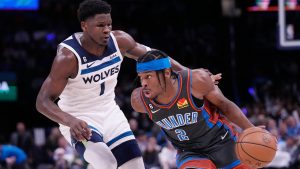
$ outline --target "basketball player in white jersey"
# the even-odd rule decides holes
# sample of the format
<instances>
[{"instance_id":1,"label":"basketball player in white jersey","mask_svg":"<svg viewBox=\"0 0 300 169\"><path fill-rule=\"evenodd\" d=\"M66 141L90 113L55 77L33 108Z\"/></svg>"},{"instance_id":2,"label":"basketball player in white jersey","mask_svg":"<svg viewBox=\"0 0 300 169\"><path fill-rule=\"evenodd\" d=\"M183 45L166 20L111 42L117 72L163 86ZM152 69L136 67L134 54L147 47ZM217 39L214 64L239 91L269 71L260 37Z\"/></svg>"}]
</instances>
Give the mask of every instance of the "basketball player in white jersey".
<instances>
[{"instance_id":1,"label":"basketball player in white jersey","mask_svg":"<svg viewBox=\"0 0 300 169\"><path fill-rule=\"evenodd\" d=\"M83 32L73 34L58 45L57 54L53 62L51 70L48 76L44 82L38 94L36 104L37 110L53 121L59 123L61 132L73 147L83 156L86 161L92 165L94 169L112 169L116 168L125 169L144 169L142 157L134 136L124 115L115 101L115 95L114 91L117 83L117 77L119 73L124 56L136 59L151 49L138 43L128 34L122 31L112 31L111 6L107 3L100 0L86 0L81 3L78 10L78 16ZM172 65L175 70L180 70L185 68L172 59ZM59 97L58 105L54 103Z\"/></svg>"}]
</instances>

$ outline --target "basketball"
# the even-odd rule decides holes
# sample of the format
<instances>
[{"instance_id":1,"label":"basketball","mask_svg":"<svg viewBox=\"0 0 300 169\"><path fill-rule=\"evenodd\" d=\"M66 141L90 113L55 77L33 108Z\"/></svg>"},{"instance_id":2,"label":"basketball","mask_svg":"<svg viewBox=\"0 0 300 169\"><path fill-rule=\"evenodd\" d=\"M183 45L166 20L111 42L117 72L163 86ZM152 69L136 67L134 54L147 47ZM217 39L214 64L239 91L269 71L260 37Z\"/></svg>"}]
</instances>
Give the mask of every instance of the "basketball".
<instances>
[{"instance_id":1,"label":"basketball","mask_svg":"<svg viewBox=\"0 0 300 169\"><path fill-rule=\"evenodd\" d=\"M275 136L274 136L266 130L258 127L252 127L245 130L239 135L238 140L236 144L235 149L237 156L243 164L245 164L253 168L261 168L267 166L273 159L276 153L277 149L277 140Z\"/></svg>"}]
</instances>

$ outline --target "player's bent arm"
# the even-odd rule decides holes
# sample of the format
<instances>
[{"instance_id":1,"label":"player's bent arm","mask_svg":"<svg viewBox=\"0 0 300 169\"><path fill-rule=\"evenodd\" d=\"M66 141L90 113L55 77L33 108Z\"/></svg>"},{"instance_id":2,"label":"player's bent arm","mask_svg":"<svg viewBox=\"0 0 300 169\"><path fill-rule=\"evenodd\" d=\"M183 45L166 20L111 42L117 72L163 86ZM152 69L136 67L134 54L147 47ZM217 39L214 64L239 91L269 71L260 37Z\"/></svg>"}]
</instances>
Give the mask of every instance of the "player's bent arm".
<instances>
[{"instance_id":1,"label":"player's bent arm","mask_svg":"<svg viewBox=\"0 0 300 169\"><path fill-rule=\"evenodd\" d=\"M139 56L141 56L147 52L147 50L151 50L149 49L147 49L147 47L143 45L136 42L132 37L132 36L125 32L120 30L114 30L113 33L116 39L120 50L123 56L125 56L135 60L137 60Z\"/></svg>"},{"instance_id":2,"label":"player's bent arm","mask_svg":"<svg viewBox=\"0 0 300 169\"><path fill-rule=\"evenodd\" d=\"M137 59L148 51L152 49L150 48L145 46L135 41L132 37L132 36L125 32L124 31L116 30L117 31L113 31L113 33L115 36L122 54L123 55L135 60L137 60ZM175 60L170 57L172 68L174 71L178 71L186 69L188 69L182 65Z\"/></svg>"},{"instance_id":3,"label":"player's bent arm","mask_svg":"<svg viewBox=\"0 0 300 169\"><path fill-rule=\"evenodd\" d=\"M201 69L194 69L196 70L192 70L192 92L193 96L198 97L196 98L202 99L202 98L206 99L219 108L226 117L232 122L236 124L243 129L245 129L253 126L253 125L246 117L242 112L238 106L224 96L218 86L214 84L213 80L207 72Z\"/></svg>"},{"instance_id":4,"label":"player's bent arm","mask_svg":"<svg viewBox=\"0 0 300 169\"><path fill-rule=\"evenodd\" d=\"M203 69L195 69L191 71L192 77L192 92L193 96L199 98L199 99L203 99L204 95L206 95L209 91L213 90L214 86L214 83L208 72Z\"/></svg>"},{"instance_id":5,"label":"player's bent arm","mask_svg":"<svg viewBox=\"0 0 300 169\"><path fill-rule=\"evenodd\" d=\"M229 120L237 125L243 129L249 128L254 126L243 113L241 109L234 103L225 97L220 90L217 85L214 85L214 89L204 96L208 100L220 109L222 112L228 119Z\"/></svg>"},{"instance_id":6,"label":"player's bent arm","mask_svg":"<svg viewBox=\"0 0 300 169\"><path fill-rule=\"evenodd\" d=\"M134 89L132 93L131 94L131 105L133 109L137 112L143 113L147 113L145 108L142 102L142 100L140 94L141 89L142 91L141 87Z\"/></svg>"},{"instance_id":7,"label":"player's bent arm","mask_svg":"<svg viewBox=\"0 0 300 169\"><path fill-rule=\"evenodd\" d=\"M77 60L73 53L67 49L63 48L58 53L53 62L51 70L48 76L44 82L38 94L36 102L36 107L38 111L50 119L58 123L68 126L70 126L70 122L75 119L74 117L65 112L62 111L54 102L59 96L62 92L66 85L69 77L75 77L77 72Z\"/></svg>"}]
</instances>

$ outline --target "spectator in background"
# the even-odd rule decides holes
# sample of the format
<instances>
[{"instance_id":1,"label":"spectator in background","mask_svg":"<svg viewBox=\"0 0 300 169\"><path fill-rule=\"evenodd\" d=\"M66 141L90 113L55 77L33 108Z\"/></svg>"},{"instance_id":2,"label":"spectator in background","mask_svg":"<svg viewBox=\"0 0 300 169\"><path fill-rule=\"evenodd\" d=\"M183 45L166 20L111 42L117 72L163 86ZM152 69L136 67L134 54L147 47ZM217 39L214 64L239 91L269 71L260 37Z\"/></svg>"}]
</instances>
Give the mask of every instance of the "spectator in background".
<instances>
[{"instance_id":1,"label":"spectator in background","mask_svg":"<svg viewBox=\"0 0 300 169\"><path fill-rule=\"evenodd\" d=\"M160 151L161 148L160 147L157 143L156 138L152 136L151 135L148 139L146 148L144 154L143 152L143 157L146 169L158 169L160 168L160 164L158 155Z\"/></svg>"},{"instance_id":2,"label":"spectator in background","mask_svg":"<svg viewBox=\"0 0 300 169\"><path fill-rule=\"evenodd\" d=\"M49 161L52 161L53 154L56 148L58 148L58 142L59 138L63 135L60 132L58 127L53 127L53 129L52 127L49 135L46 140L45 148L48 156Z\"/></svg>"},{"instance_id":3,"label":"spectator in background","mask_svg":"<svg viewBox=\"0 0 300 169\"><path fill-rule=\"evenodd\" d=\"M66 153L64 149L62 148L58 148L54 151L54 155L53 158L55 163L54 168L55 169L68 169L69 167L69 163L67 158L66 160Z\"/></svg>"},{"instance_id":4,"label":"spectator in background","mask_svg":"<svg viewBox=\"0 0 300 169\"><path fill-rule=\"evenodd\" d=\"M64 150L64 154L63 156L65 160L67 160L69 167L77 155L76 151L72 148L72 147L62 135L61 135L58 140L58 147L55 151L62 149ZM55 152L54 155L55 157Z\"/></svg>"},{"instance_id":5,"label":"spectator in background","mask_svg":"<svg viewBox=\"0 0 300 169\"><path fill-rule=\"evenodd\" d=\"M138 130L138 123L137 119L133 118L129 119L129 124L130 128L135 136L137 136L138 132L137 134Z\"/></svg>"},{"instance_id":6,"label":"spectator in background","mask_svg":"<svg viewBox=\"0 0 300 169\"><path fill-rule=\"evenodd\" d=\"M136 139L139 147L142 153L142 155L145 151L147 147L148 142L147 135L144 130L138 130L136 134Z\"/></svg>"},{"instance_id":7,"label":"spectator in background","mask_svg":"<svg viewBox=\"0 0 300 169\"><path fill-rule=\"evenodd\" d=\"M178 168L176 166L176 157L177 151L171 143L170 141L167 141L167 145L163 147L160 153L159 154L159 159L162 169L174 169Z\"/></svg>"},{"instance_id":8,"label":"spectator in background","mask_svg":"<svg viewBox=\"0 0 300 169\"><path fill-rule=\"evenodd\" d=\"M16 146L21 148L22 149L28 154L29 154L31 149L33 145L33 138L31 133L26 128L26 126L24 122L17 122L16 127L16 131L12 133L10 139L10 143Z\"/></svg>"},{"instance_id":9,"label":"spectator in background","mask_svg":"<svg viewBox=\"0 0 300 169\"><path fill-rule=\"evenodd\" d=\"M12 145L3 144L1 145L0 146L0 162L4 164L6 168L11 169L26 169L27 163L27 156L25 152L20 148L16 146Z\"/></svg>"},{"instance_id":10,"label":"spectator in background","mask_svg":"<svg viewBox=\"0 0 300 169\"><path fill-rule=\"evenodd\" d=\"M16 123L16 131L15 131L11 134L10 141L11 144L16 146L24 150L27 155L28 161L28 162L31 166L33 162L34 164L34 159L32 158L33 154L32 149L33 151L34 146L33 139L33 137L30 131L28 131L24 122L21 121Z\"/></svg>"},{"instance_id":11,"label":"spectator in background","mask_svg":"<svg viewBox=\"0 0 300 169\"><path fill-rule=\"evenodd\" d=\"M287 134L290 136L294 136L292 137L299 135L300 133L300 124L298 124L296 118L294 116L290 115L289 115L285 121L287 125Z\"/></svg>"}]
</instances>

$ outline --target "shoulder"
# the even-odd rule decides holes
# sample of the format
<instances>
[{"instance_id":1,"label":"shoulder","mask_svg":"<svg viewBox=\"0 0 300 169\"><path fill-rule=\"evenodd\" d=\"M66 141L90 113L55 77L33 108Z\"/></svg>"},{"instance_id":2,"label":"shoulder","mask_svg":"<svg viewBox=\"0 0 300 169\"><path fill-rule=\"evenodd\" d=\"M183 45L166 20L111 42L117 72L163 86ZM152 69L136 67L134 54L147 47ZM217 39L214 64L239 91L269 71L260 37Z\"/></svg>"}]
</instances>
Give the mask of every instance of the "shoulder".
<instances>
[{"instance_id":1,"label":"shoulder","mask_svg":"<svg viewBox=\"0 0 300 169\"><path fill-rule=\"evenodd\" d=\"M113 30L112 33L115 37L118 37L123 36L127 34L125 31L119 30Z\"/></svg>"},{"instance_id":2,"label":"shoulder","mask_svg":"<svg viewBox=\"0 0 300 169\"><path fill-rule=\"evenodd\" d=\"M134 89L131 94L131 102L133 103L134 102L138 102L138 104L141 100L142 102L140 93L142 89L141 88L141 87Z\"/></svg>"},{"instance_id":3,"label":"shoulder","mask_svg":"<svg viewBox=\"0 0 300 169\"><path fill-rule=\"evenodd\" d=\"M133 109L137 112L146 113L145 108L143 104L140 92L141 92L142 88L140 87L138 88L137 88L132 91L131 98L131 104Z\"/></svg>"},{"instance_id":4,"label":"shoulder","mask_svg":"<svg viewBox=\"0 0 300 169\"><path fill-rule=\"evenodd\" d=\"M192 94L196 97L200 99L202 99L204 95L205 95L214 89L214 85L212 80L207 72L201 69L193 69L195 70L191 70L192 74L192 80L191 84L192 90Z\"/></svg>"},{"instance_id":5,"label":"shoulder","mask_svg":"<svg viewBox=\"0 0 300 169\"><path fill-rule=\"evenodd\" d=\"M75 77L77 74L78 61L74 53L70 50L64 47L59 47L58 51L57 49L57 54L55 58L52 67L51 71L52 70L56 72L55 74L57 74L59 72L63 75L69 77Z\"/></svg>"},{"instance_id":6,"label":"shoulder","mask_svg":"<svg viewBox=\"0 0 300 169\"><path fill-rule=\"evenodd\" d=\"M119 45L125 42L129 42L134 41L132 37L132 36L125 32L121 30L116 30L112 31L112 33L115 37Z\"/></svg>"},{"instance_id":7,"label":"shoulder","mask_svg":"<svg viewBox=\"0 0 300 169\"><path fill-rule=\"evenodd\" d=\"M119 47L122 54L127 56L128 53L134 55L132 56L136 56L137 55L135 49L139 49L136 47L138 47L138 43L134 40L132 36L125 32L120 30L111 31L113 32L111 33L115 36L118 46ZM133 57L128 56L128 57L136 59L137 58ZM138 51L140 50L136 50Z\"/></svg>"},{"instance_id":8,"label":"shoulder","mask_svg":"<svg viewBox=\"0 0 300 169\"><path fill-rule=\"evenodd\" d=\"M208 73L202 69L194 69L189 71L191 71L191 73L193 81L197 82L198 83L207 82L212 81Z\"/></svg>"},{"instance_id":9,"label":"shoulder","mask_svg":"<svg viewBox=\"0 0 300 169\"><path fill-rule=\"evenodd\" d=\"M55 55L61 59L72 60L76 59L76 57L74 53L70 50L67 48L60 46L62 47L59 47L57 51L57 55Z\"/></svg>"}]
</instances>

